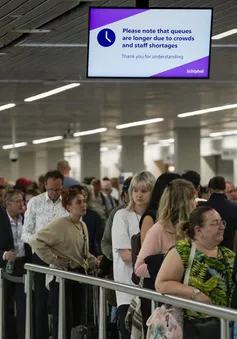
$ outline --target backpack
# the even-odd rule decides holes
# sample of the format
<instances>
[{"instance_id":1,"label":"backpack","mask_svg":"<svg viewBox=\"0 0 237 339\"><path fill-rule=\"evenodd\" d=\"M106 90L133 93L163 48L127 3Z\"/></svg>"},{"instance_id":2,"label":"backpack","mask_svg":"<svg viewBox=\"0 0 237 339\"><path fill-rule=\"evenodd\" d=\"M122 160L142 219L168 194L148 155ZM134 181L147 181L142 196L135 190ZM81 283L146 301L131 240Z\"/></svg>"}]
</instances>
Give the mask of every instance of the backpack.
<instances>
[{"instance_id":1,"label":"backpack","mask_svg":"<svg viewBox=\"0 0 237 339\"><path fill-rule=\"evenodd\" d=\"M133 271L132 276L131 278L134 284L138 285L140 281L140 277L139 277L135 274L134 269L138 254L139 254L141 247L141 236L140 232L132 236L131 241L131 249L132 261Z\"/></svg>"}]
</instances>

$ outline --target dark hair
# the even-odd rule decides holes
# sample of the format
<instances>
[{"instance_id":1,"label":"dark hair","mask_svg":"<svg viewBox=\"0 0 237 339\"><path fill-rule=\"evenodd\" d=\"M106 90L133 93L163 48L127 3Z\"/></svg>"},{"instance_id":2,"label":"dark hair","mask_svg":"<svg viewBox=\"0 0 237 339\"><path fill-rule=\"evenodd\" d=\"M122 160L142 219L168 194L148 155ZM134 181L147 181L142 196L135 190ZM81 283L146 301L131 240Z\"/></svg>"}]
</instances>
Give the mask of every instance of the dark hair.
<instances>
[{"instance_id":1,"label":"dark hair","mask_svg":"<svg viewBox=\"0 0 237 339\"><path fill-rule=\"evenodd\" d=\"M189 221L183 224L182 229L183 232L185 236L193 240L194 240L195 236L195 232L194 230L195 226L197 226L202 227L204 222L204 217L207 212L215 210L212 207L208 206L200 206L191 212L189 219Z\"/></svg>"},{"instance_id":2,"label":"dark hair","mask_svg":"<svg viewBox=\"0 0 237 339\"><path fill-rule=\"evenodd\" d=\"M200 185L200 183L201 179L200 174L195 171L191 170L188 170L184 172L181 176L182 179L189 181L193 184L196 190L197 190Z\"/></svg>"},{"instance_id":3,"label":"dark hair","mask_svg":"<svg viewBox=\"0 0 237 339\"><path fill-rule=\"evenodd\" d=\"M43 174L38 177L38 182L42 184L44 184L46 180L45 179L45 175Z\"/></svg>"},{"instance_id":4,"label":"dark hair","mask_svg":"<svg viewBox=\"0 0 237 339\"><path fill-rule=\"evenodd\" d=\"M174 180L180 178L180 175L177 173L162 173L158 178L153 189L151 199L149 204L140 221L140 228L141 228L143 220L146 216L151 214L154 215L154 219L156 216L159 205L160 200L163 193L168 184Z\"/></svg>"},{"instance_id":5,"label":"dark hair","mask_svg":"<svg viewBox=\"0 0 237 339\"><path fill-rule=\"evenodd\" d=\"M202 198L203 195L209 193L209 189L208 186L200 186L199 197L200 198Z\"/></svg>"},{"instance_id":6,"label":"dark hair","mask_svg":"<svg viewBox=\"0 0 237 339\"><path fill-rule=\"evenodd\" d=\"M38 191L34 189L30 189L28 190L27 190L25 194L31 195L35 197L35 196L39 195Z\"/></svg>"},{"instance_id":7,"label":"dark hair","mask_svg":"<svg viewBox=\"0 0 237 339\"><path fill-rule=\"evenodd\" d=\"M49 178L57 179L61 179L63 184L64 180L64 177L62 173L60 171L56 170L51 170L53 171L48 171L45 176L45 181L46 183Z\"/></svg>"},{"instance_id":8,"label":"dark hair","mask_svg":"<svg viewBox=\"0 0 237 339\"><path fill-rule=\"evenodd\" d=\"M0 190L5 189L6 189L6 187L2 185L0 185Z\"/></svg>"},{"instance_id":9,"label":"dark hair","mask_svg":"<svg viewBox=\"0 0 237 339\"><path fill-rule=\"evenodd\" d=\"M5 195L4 198L4 205L5 203L5 206L7 201L11 201L14 196L14 195L19 194L21 194L24 199L24 194L21 190L15 189L10 189L12 190L8 190Z\"/></svg>"},{"instance_id":10,"label":"dark hair","mask_svg":"<svg viewBox=\"0 0 237 339\"><path fill-rule=\"evenodd\" d=\"M129 193L128 192L130 185L131 182L133 177L131 176L127 178L124 182L122 188L121 197L121 199L124 203L125 199L125 193Z\"/></svg>"},{"instance_id":11,"label":"dark hair","mask_svg":"<svg viewBox=\"0 0 237 339\"><path fill-rule=\"evenodd\" d=\"M18 184L20 185L15 185L14 184L13 189L19 191L24 194L25 194L27 190L25 186L23 185Z\"/></svg>"},{"instance_id":12,"label":"dark hair","mask_svg":"<svg viewBox=\"0 0 237 339\"><path fill-rule=\"evenodd\" d=\"M210 180L208 185L209 189L221 191L224 191L225 189L225 181L224 177L220 176L215 176L217 177L214 177Z\"/></svg>"},{"instance_id":13,"label":"dark hair","mask_svg":"<svg viewBox=\"0 0 237 339\"><path fill-rule=\"evenodd\" d=\"M69 188L71 189L67 189L62 192L62 204L65 209L67 209L67 205L70 205L73 199L79 194L85 195L84 194L84 190L75 189L75 188L73 189Z\"/></svg>"}]
</instances>

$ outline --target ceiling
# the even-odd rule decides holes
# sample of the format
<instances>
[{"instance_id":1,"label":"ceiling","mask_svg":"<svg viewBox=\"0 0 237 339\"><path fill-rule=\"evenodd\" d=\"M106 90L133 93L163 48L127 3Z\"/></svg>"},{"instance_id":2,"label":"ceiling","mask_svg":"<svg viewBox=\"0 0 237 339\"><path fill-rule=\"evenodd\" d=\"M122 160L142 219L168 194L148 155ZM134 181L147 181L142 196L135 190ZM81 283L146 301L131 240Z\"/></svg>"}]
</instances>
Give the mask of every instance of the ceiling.
<instances>
[{"instance_id":1,"label":"ceiling","mask_svg":"<svg viewBox=\"0 0 237 339\"><path fill-rule=\"evenodd\" d=\"M175 127L202 127L202 136L206 136L211 132L232 129L237 129L237 109L182 119L177 119L177 114L200 109L237 103L237 34L218 41L213 42L212 53L211 76L210 80L167 80L122 81L86 80L86 73L88 10L89 5L102 6L135 6L135 0L125 1L119 0L86 2L74 0L0 0L0 106L13 101L18 105L14 108L0 112L0 146L11 143L11 124L12 116L16 118L17 142L25 141L29 143L34 139L60 135L69 127L76 131L105 127L109 130L101 136L103 146L119 144L121 135L131 135L144 134L145 140L151 142L172 137ZM166 0L160 1L150 0L150 7L214 7L213 35L236 28L237 0L175 0ZM71 82L80 82L81 86L51 97L30 103L24 103L24 98L47 91ZM124 131L115 130L116 124L152 118L165 117L164 122L151 125L144 128L131 128ZM21 47L23 43L46 43L53 47ZM32 34L21 32L30 29L50 30L48 33ZM61 142L51 142L46 147L53 147ZM55 47L55 44L68 44L68 47ZM81 47L73 47L73 44L81 44ZM90 136L89 140L96 140Z\"/></svg>"}]
</instances>

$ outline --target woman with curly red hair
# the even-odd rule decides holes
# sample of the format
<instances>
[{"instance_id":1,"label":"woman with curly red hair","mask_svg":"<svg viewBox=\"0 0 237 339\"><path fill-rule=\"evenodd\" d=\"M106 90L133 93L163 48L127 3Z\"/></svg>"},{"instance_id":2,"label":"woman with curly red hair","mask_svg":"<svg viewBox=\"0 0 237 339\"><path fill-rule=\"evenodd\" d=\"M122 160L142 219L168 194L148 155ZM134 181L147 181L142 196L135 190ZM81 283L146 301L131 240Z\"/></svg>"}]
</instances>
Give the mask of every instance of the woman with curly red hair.
<instances>
[{"instance_id":1,"label":"woman with curly red hair","mask_svg":"<svg viewBox=\"0 0 237 339\"><path fill-rule=\"evenodd\" d=\"M82 220L82 216L86 215L86 201L84 191L76 189L67 189L62 194L62 204L69 213L69 216L58 219L50 224L35 235L31 241L31 247L43 261L54 267L83 274L86 274L88 270L98 265L98 261L94 256L89 253L88 234L86 225ZM85 304L84 300L85 294L83 285L72 281L66 281L66 338L70 339L71 328L78 325L82 324ZM50 291L52 304L53 322L53 339L58 338L58 313L59 285L55 278L50 282Z\"/></svg>"}]
</instances>

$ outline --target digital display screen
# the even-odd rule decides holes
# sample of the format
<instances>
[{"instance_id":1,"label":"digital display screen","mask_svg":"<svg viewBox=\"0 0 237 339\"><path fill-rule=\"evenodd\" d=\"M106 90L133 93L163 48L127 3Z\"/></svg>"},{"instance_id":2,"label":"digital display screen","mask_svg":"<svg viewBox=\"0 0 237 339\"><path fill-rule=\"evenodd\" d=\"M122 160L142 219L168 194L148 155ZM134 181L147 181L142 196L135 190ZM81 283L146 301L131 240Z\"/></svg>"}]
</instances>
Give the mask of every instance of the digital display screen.
<instances>
[{"instance_id":1,"label":"digital display screen","mask_svg":"<svg viewBox=\"0 0 237 339\"><path fill-rule=\"evenodd\" d=\"M89 14L88 53L87 72L87 78L94 78L209 78L210 68L210 59L212 24L213 9L207 8L167 8L163 9L153 8L146 9L128 8L114 8L90 7Z\"/></svg>"}]
</instances>

